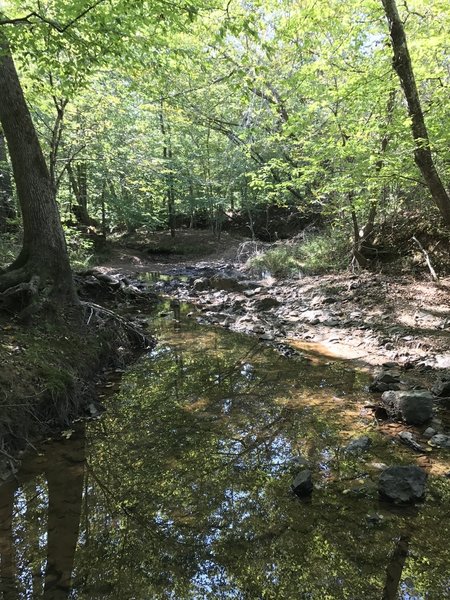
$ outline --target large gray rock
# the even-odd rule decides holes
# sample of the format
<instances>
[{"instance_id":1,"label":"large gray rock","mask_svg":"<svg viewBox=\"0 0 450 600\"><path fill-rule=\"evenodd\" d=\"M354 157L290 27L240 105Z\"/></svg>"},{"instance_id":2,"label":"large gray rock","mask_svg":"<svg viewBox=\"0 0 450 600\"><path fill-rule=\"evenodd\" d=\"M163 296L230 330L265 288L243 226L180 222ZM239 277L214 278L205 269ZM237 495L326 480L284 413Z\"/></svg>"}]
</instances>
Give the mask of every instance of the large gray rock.
<instances>
[{"instance_id":1,"label":"large gray rock","mask_svg":"<svg viewBox=\"0 0 450 600\"><path fill-rule=\"evenodd\" d=\"M374 392L384 392L390 390L399 390L400 382L400 378L399 374L390 372L385 369L377 374L372 382L369 387L369 391Z\"/></svg>"},{"instance_id":2,"label":"large gray rock","mask_svg":"<svg viewBox=\"0 0 450 600\"><path fill-rule=\"evenodd\" d=\"M433 406L434 396L428 390L412 390L408 391L387 391L382 394L382 403L389 417L403 420L406 424L419 425L425 423L431 419L433 415Z\"/></svg>"},{"instance_id":3,"label":"large gray rock","mask_svg":"<svg viewBox=\"0 0 450 600\"><path fill-rule=\"evenodd\" d=\"M281 303L274 297L269 295L265 295L260 297L256 300L254 304L255 308L259 311L265 311L277 306Z\"/></svg>"},{"instance_id":4,"label":"large gray rock","mask_svg":"<svg viewBox=\"0 0 450 600\"><path fill-rule=\"evenodd\" d=\"M424 470L416 466L393 466L386 469L381 475L379 480L378 489L380 496L389 501L398 504L404 504L416 502L424 499L426 485L427 475Z\"/></svg>"},{"instance_id":5,"label":"large gray rock","mask_svg":"<svg viewBox=\"0 0 450 600\"><path fill-rule=\"evenodd\" d=\"M236 278L224 275L216 275L209 280L211 287L217 290L220 290L232 292L238 292L242 291L247 288L243 283L237 280Z\"/></svg>"},{"instance_id":6,"label":"large gray rock","mask_svg":"<svg viewBox=\"0 0 450 600\"><path fill-rule=\"evenodd\" d=\"M450 397L450 380L440 380L435 383L431 391L437 396L442 397Z\"/></svg>"},{"instance_id":7,"label":"large gray rock","mask_svg":"<svg viewBox=\"0 0 450 600\"><path fill-rule=\"evenodd\" d=\"M311 495L313 488L311 470L306 469L299 472L296 476L291 486L293 492L299 497L303 497Z\"/></svg>"},{"instance_id":8,"label":"large gray rock","mask_svg":"<svg viewBox=\"0 0 450 600\"><path fill-rule=\"evenodd\" d=\"M445 448L450 448L450 436L442 434L436 434L431 437L431 438L428 443L432 446L436 447Z\"/></svg>"},{"instance_id":9,"label":"large gray rock","mask_svg":"<svg viewBox=\"0 0 450 600\"><path fill-rule=\"evenodd\" d=\"M196 291L205 291L209 289L209 282L208 278L204 277L202 277L194 280L193 285L193 289Z\"/></svg>"}]
</instances>

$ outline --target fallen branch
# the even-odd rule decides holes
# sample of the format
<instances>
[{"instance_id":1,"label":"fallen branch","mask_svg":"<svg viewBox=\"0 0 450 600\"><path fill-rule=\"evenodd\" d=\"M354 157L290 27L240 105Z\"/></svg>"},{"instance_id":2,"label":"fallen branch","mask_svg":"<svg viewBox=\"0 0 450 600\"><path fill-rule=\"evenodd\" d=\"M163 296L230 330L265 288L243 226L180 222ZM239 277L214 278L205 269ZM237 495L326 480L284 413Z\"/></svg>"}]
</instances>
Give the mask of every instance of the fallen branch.
<instances>
[{"instance_id":1,"label":"fallen branch","mask_svg":"<svg viewBox=\"0 0 450 600\"><path fill-rule=\"evenodd\" d=\"M412 236L412 240L416 243L422 252L425 258L428 267L432 278L436 283L440 282L439 278L436 273L436 272L433 267L428 253L424 248L418 239L414 236Z\"/></svg>"},{"instance_id":2,"label":"fallen branch","mask_svg":"<svg viewBox=\"0 0 450 600\"><path fill-rule=\"evenodd\" d=\"M89 316L87 320L87 324L91 323L92 316L107 319L111 319L119 324L124 329L131 339L135 342L138 347L145 349L152 348L154 345L154 341L147 337L144 332L116 313L99 305L90 302L82 301L81 305L89 310Z\"/></svg>"}]
</instances>

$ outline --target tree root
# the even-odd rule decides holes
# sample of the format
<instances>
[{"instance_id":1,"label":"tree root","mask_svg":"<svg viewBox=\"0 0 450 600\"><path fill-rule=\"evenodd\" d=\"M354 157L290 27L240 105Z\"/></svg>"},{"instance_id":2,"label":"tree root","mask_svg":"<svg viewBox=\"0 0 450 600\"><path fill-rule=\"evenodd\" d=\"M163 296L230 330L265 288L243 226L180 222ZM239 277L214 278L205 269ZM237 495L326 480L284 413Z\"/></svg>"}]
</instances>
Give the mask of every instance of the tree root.
<instances>
[{"instance_id":1,"label":"tree root","mask_svg":"<svg viewBox=\"0 0 450 600\"><path fill-rule=\"evenodd\" d=\"M27 318L32 314L42 308L43 301L39 299L40 287L40 276L34 275L27 281L22 281L8 287L0 292L0 309L18 313L18 317L23 320ZM24 277L25 273L21 272L12 272L13 278L8 278L8 283Z\"/></svg>"},{"instance_id":2,"label":"tree root","mask_svg":"<svg viewBox=\"0 0 450 600\"><path fill-rule=\"evenodd\" d=\"M104 323L111 320L118 324L123 329L127 336L134 346L144 349L148 349L153 348L155 344L154 340L148 337L144 332L144 331L116 313L99 305L86 301L82 301L81 304L84 309L84 318L87 325L91 325L94 318L96 323L103 322Z\"/></svg>"}]
</instances>

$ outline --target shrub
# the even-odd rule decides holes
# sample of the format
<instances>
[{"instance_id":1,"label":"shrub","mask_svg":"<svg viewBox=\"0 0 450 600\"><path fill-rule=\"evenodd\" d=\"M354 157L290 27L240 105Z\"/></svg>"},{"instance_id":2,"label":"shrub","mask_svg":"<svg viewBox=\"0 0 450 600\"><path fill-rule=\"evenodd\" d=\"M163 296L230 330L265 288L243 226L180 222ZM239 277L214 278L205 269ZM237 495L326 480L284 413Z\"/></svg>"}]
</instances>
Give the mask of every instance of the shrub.
<instances>
[{"instance_id":1,"label":"shrub","mask_svg":"<svg viewBox=\"0 0 450 600\"><path fill-rule=\"evenodd\" d=\"M303 273L310 274L317 274L345 269L349 265L351 258L351 244L347 236L342 231L331 229L326 231L312 235L301 241L289 242L274 246L266 251L258 253L249 259L248 264L250 270L262 274L267 273L278 278L293 276Z\"/></svg>"}]
</instances>

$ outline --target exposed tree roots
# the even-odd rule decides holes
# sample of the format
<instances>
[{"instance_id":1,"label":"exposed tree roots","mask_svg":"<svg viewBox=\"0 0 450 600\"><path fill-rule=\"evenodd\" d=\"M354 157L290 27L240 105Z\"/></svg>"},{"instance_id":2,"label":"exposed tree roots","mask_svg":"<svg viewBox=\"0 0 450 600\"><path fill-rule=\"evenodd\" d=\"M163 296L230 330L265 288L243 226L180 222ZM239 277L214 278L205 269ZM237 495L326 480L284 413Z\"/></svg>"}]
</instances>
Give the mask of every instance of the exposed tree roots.
<instances>
[{"instance_id":1,"label":"exposed tree roots","mask_svg":"<svg viewBox=\"0 0 450 600\"><path fill-rule=\"evenodd\" d=\"M136 347L144 349L152 348L154 345L154 340L150 339L141 328L111 310L90 302L82 301L81 304L84 310L84 320L87 325L95 325L104 327L109 323L113 322L123 330L131 344Z\"/></svg>"}]
</instances>

